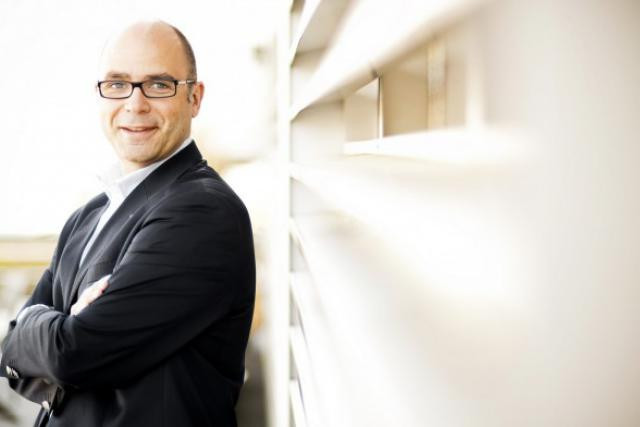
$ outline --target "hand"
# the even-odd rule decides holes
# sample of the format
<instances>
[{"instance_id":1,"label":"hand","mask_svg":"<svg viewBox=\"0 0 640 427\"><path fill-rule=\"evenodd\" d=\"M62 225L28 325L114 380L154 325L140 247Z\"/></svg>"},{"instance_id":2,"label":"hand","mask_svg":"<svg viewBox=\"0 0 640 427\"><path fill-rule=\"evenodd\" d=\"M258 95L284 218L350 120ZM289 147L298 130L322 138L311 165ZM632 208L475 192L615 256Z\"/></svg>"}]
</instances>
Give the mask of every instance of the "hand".
<instances>
[{"instance_id":1,"label":"hand","mask_svg":"<svg viewBox=\"0 0 640 427\"><path fill-rule=\"evenodd\" d=\"M76 302L71 308L71 315L77 315L85 308L98 298L104 291L108 285L108 279L111 277L108 274L92 284L84 290Z\"/></svg>"}]
</instances>

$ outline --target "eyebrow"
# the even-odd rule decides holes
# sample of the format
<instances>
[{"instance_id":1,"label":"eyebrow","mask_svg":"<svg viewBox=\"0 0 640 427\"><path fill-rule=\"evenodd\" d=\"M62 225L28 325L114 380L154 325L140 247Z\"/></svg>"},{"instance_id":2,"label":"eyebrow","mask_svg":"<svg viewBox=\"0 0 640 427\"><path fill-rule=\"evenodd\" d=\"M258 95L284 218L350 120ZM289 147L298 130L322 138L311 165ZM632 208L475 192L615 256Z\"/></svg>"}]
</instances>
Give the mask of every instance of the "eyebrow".
<instances>
[{"instance_id":1,"label":"eyebrow","mask_svg":"<svg viewBox=\"0 0 640 427\"><path fill-rule=\"evenodd\" d=\"M143 80L168 80L170 81L177 80L175 77L167 73L161 73L159 74L150 74L144 76ZM121 72L116 72L112 71L107 73L105 77L107 79L121 79L125 80L130 78L130 74Z\"/></svg>"},{"instance_id":2,"label":"eyebrow","mask_svg":"<svg viewBox=\"0 0 640 427\"><path fill-rule=\"evenodd\" d=\"M155 74L147 75L145 76L145 80L149 79L150 80L172 80L170 81L177 80L177 79L171 75L167 73L163 73L159 74Z\"/></svg>"}]
</instances>

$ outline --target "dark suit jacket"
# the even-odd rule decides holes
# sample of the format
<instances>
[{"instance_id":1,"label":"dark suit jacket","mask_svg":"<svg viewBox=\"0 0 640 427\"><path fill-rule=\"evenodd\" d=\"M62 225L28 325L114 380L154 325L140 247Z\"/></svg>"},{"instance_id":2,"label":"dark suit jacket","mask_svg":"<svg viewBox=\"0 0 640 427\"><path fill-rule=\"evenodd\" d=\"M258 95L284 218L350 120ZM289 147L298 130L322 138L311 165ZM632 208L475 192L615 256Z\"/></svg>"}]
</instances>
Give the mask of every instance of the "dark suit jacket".
<instances>
[{"instance_id":1,"label":"dark suit jacket","mask_svg":"<svg viewBox=\"0 0 640 427\"><path fill-rule=\"evenodd\" d=\"M44 304L51 308L35 307L16 325L14 320L2 345L1 375L11 377L11 386L36 402L55 400L47 426L236 426L234 407L243 380L245 352L253 310L255 290L255 265L250 221L243 203L217 174L207 166L193 142L153 172L130 194L106 225L79 268L80 255L109 199L102 193L73 214L64 226L50 266L44 273L27 305ZM69 316L71 306L86 286L112 272L109 285L102 296L76 316ZM42 410L39 421L45 425L48 413Z\"/></svg>"}]
</instances>

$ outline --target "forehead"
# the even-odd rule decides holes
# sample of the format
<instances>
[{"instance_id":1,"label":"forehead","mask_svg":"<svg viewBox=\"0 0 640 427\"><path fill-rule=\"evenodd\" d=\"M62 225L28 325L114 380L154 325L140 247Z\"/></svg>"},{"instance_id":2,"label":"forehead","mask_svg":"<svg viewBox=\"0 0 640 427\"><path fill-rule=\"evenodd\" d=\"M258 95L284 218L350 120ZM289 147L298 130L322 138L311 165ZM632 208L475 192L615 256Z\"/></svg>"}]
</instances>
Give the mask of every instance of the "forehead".
<instances>
[{"instance_id":1,"label":"forehead","mask_svg":"<svg viewBox=\"0 0 640 427\"><path fill-rule=\"evenodd\" d=\"M128 74L134 79L141 78L148 75L167 73L179 79L186 78L188 67L186 57L179 39L170 27L149 26L145 27L134 27L127 30L110 41L105 48L101 62L100 72L103 76L112 73Z\"/></svg>"}]
</instances>

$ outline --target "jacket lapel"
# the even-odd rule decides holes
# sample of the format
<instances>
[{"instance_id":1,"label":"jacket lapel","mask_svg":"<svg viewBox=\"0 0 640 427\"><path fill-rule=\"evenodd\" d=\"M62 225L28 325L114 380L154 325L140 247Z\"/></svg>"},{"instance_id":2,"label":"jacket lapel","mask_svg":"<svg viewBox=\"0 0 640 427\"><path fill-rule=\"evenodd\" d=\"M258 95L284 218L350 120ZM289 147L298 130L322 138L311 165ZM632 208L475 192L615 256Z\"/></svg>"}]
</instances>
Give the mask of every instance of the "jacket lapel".
<instances>
[{"instance_id":1,"label":"jacket lapel","mask_svg":"<svg viewBox=\"0 0 640 427\"><path fill-rule=\"evenodd\" d=\"M107 200L106 195L99 199L103 204L94 207L91 203L85 208L90 212L80 221L79 226L71 236L66 245L59 264L61 283L71 283L76 277L82 252L98 222L101 215L107 205ZM63 293L63 302L65 311L70 307L73 296L68 286L63 286L63 290L68 291Z\"/></svg>"}]
</instances>

